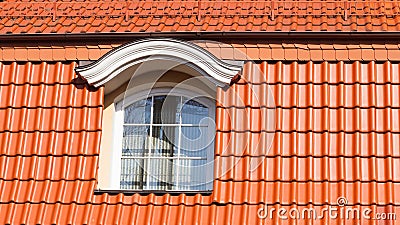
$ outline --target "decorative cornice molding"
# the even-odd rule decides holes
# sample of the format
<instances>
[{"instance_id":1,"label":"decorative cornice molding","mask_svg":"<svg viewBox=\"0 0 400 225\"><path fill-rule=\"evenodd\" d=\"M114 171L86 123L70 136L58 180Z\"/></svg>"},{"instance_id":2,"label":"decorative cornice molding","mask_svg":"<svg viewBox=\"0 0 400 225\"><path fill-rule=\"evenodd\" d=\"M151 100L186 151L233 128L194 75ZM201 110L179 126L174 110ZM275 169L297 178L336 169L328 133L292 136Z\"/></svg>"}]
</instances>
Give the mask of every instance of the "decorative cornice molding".
<instances>
[{"instance_id":1,"label":"decorative cornice molding","mask_svg":"<svg viewBox=\"0 0 400 225\"><path fill-rule=\"evenodd\" d=\"M103 85L126 69L139 63L151 60L169 60L188 65L194 68L202 74L206 76L210 76L215 83L220 86L225 86L231 84L231 79L241 71L244 62L232 62L222 61L206 50L192 43L175 39L163 38L155 38L151 39L145 39L123 45L109 52L93 63L75 68L75 71L81 76L88 81L89 84L98 87Z\"/></svg>"}]
</instances>

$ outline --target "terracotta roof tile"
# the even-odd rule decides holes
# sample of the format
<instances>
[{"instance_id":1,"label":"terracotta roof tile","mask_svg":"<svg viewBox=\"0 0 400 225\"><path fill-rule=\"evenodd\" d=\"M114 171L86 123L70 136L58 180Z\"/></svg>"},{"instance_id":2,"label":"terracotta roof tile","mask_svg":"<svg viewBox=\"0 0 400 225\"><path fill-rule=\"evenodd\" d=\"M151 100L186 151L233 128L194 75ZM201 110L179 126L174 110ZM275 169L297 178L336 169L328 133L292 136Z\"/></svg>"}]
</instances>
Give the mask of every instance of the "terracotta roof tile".
<instances>
[{"instance_id":1,"label":"terracotta roof tile","mask_svg":"<svg viewBox=\"0 0 400 225\"><path fill-rule=\"evenodd\" d=\"M272 52L270 47L268 46L270 45L261 45L263 46L258 45L258 46L260 50L259 55L260 59L271 58L272 58Z\"/></svg>"},{"instance_id":2,"label":"terracotta roof tile","mask_svg":"<svg viewBox=\"0 0 400 225\"><path fill-rule=\"evenodd\" d=\"M389 49L388 52L388 58L390 58L397 61L400 60L400 56L397 54L396 50Z\"/></svg>"},{"instance_id":3,"label":"terracotta roof tile","mask_svg":"<svg viewBox=\"0 0 400 225\"><path fill-rule=\"evenodd\" d=\"M100 58L102 56L100 48L97 46L88 46L88 54L90 55L87 57L91 60L96 60Z\"/></svg>"},{"instance_id":4,"label":"terracotta roof tile","mask_svg":"<svg viewBox=\"0 0 400 225\"><path fill-rule=\"evenodd\" d=\"M15 49L10 47L2 47L3 56L3 60L6 61L13 61L15 58Z\"/></svg>"},{"instance_id":5,"label":"terracotta roof tile","mask_svg":"<svg viewBox=\"0 0 400 225\"><path fill-rule=\"evenodd\" d=\"M336 52L333 48L333 46L332 46L329 48L324 48L322 45L322 56L324 60L329 61L335 61L337 59L336 56Z\"/></svg>"},{"instance_id":6,"label":"terracotta roof tile","mask_svg":"<svg viewBox=\"0 0 400 225\"><path fill-rule=\"evenodd\" d=\"M256 47L252 46L253 47L246 47L246 55L247 55L249 59L254 60L260 60L260 49Z\"/></svg>"},{"instance_id":7,"label":"terracotta roof tile","mask_svg":"<svg viewBox=\"0 0 400 225\"><path fill-rule=\"evenodd\" d=\"M223 59L227 59L231 58L234 54L234 48L230 45L222 45L224 46L220 46L221 52L221 58Z\"/></svg>"},{"instance_id":8,"label":"terracotta roof tile","mask_svg":"<svg viewBox=\"0 0 400 225\"><path fill-rule=\"evenodd\" d=\"M250 58L258 58L265 61L254 63L247 62L244 67L241 81L226 90L218 88L216 112L215 171L217 175L211 195L131 194L94 194L98 170L104 88L92 91L74 85L76 62L50 62L62 54L56 51L65 50L66 59L89 59L120 45L77 46L69 47L45 46L36 52L29 48L24 50L27 57L50 58L48 62L0 62L0 116L5 122L0 124L0 209L5 214L0 217L0 223L17 224L85 224L136 223L161 224L165 223L200 224L240 224L279 223L280 220L264 221L257 217L258 209L266 203L273 207L321 207L336 205L338 197L345 196L351 205L363 208L370 207L377 211L400 213L400 124L400 65L397 61L388 62L389 51L396 51L398 46L375 45L371 46L333 46L285 44L221 45L206 42L197 44L208 49L214 49L222 57L235 47L248 54ZM383 62L361 62L356 59L366 60L362 51L371 48L385 52L386 56L380 58ZM14 48L2 48L3 58L7 52L7 60L26 59ZM273 129L260 121L273 110L276 114L276 125ZM336 51L354 50L361 51L360 55L348 52L349 61L339 59ZM257 141L272 138L270 151L264 142L256 146ZM287 61L290 51L298 52L293 62ZM295 60L302 57L314 60L306 63ZM334 56L325 56L323 51L334 51ZM251 162L259 162L258 166L250 171ZM357 222L349 219L349 223L367 223L366 219ZM333 222L325 218L320 224L327 224ZM323 57L333 58L330 62L323 61ZM308 55L301 56L300 51L306 51ZM266 99L272 93L273 101Z\"/></svg>"},{"instance_id":9,"label":"terracotta roof tile","mask_svg":"<svg viewBox=\"0 0 400 225\"><path fill-rule=\"evenodd\" d=\"M52 46L52 60L57 61L62 61L66 59L65 56L65 48L61 47Z\"/></svg>"},{"instance_id":10,"label":"terracotta roof tile","mask_svg":"<svg viewBox=\"0 0 400 225\"><path fill-rule=\"evenodd\" d=\"M336 57L336 60L341 61L345 61L349 60L349 52L346 46L344 45L334 45Z\"/></svg>"},{"instance_id":11,"label":"terracotta roof tile","mask_svg":"<svg viewBox=\"0 0 400 225\"><path fill-rule=\"evenodd\" d=\"M285 57L284 53L285 53L284 49L278 44L269 44L271 48L272 51L271 58L274 60L284 59Z\"/></svg>"},{"instance_id":12,"label":"terracotta roof tile","mask_svg":"<svg viewBox=\"0 0 400 225\"><path fill-rule=\"evenodd\" d=\"M372 45L360 45L360 46L362 49L362 59L365 61L373 61L375 57L374 56L374 51L372 47Z\"/></svg>"},{"instance_id":13,"label":"terracotta roof tile","mask_svg":"<svg viewBox=\"0 0 400 225\"><path fill-rule=\"evenodd\" d=\"M374 48L375 58L375 60L381 61L388 58L388 54L387 49L383 48Z\"/></svg>"},{"instance_id":14,"label":"terracotta roof tile","mask_svg":"<svg viewBox=\"0 0 400 225\"><path fill-rule=\"evenodd\" d=\"M310 56L312 61L322 61L323 59L323 52L321 48L317 45L310 44L308 45L311 51L310 52Z\"/></svg>"},{"instance_id":15,"label":"terracotta roof tile","mask_svg":"<svg viewBox=\"0 0 400 225\"><path fill-rule=\"evenodd\" d=\"M384 9L378 2L371 4L360 1L349 2L346 6L341 2L333 2L325 3L321 1L303 2L299 4L295 1L279 1L273 3L269 1L231 1L227 3L208 1L203 1L198 9L198 4L191 1L172 2L162 1L155 1L148 4L142 4L138 2L125 3L108 1L92 2L76 2L72 3L68 1L55 3L41 2L0 2L3 19L0 28L0 33L60 33L77 32L92 33L97 31L118 32L146 32L158 30L165 32L181 30L194 31L324 31L398 31L399 21L397 2L386 2L390 6ZM46 10L37 10L41 7L46 7ZM355 4L360 8L354 9Z\"/></svg>"},{"instance_id":16,"label":"terracotta roof tile","mask_svg":"<svg viewBox=\"0 0 400 225\"><path fill-rule=\"evenodd\" d=\"M284 44L286 43L282 44L284 49L285 49L284 54L285 61L286 60L296 60L298 59L297 50L294 44Z\"/></svg>"},{"instance_id":17,"label":"terracotta roof tile","mask_svg":"<svg viewBox=\"0 0 400 225\"><path fill-rule=\"evenodd\" d=\"M236 44L232 44L232 47L235 48L234 55L233 54L233 59L238 60L247 60L248 58L247 54L246 53L247 49L244 45Z\"/></svg>"},{"instance_id":18,"label":"terracotta roof tile","mask_svg":"<svg viewBox=\"0 0 400 225\"><path fill-rule=\"evenodd\" d=\"M15 48L15 59L19 61L26 61L28 60L27 55L27 49L25 48Z\"/></svg>"},{"instance_id":19,"label":"terracotta roof tile","mask_svg":"<svg viewBox=\"0 0 400 225\"><path fill-rule=\"evenodd\" d=\"M51 47L43 46L39 46L40 51L39 52L39 56L41 61L52 61L53 59L52 51Z\"/></svg>"}]
</instances>

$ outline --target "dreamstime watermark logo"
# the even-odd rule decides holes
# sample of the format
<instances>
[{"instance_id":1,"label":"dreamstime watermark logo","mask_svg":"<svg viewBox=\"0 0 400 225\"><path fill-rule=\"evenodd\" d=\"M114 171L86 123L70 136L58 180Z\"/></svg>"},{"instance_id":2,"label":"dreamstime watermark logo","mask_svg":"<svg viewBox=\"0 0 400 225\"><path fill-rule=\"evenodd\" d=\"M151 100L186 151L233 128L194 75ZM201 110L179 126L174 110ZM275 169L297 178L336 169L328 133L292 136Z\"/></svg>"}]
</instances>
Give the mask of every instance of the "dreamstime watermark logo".
<instances>
[{"instance_id":1,"label":"dreamstime watermark logo","mask_svg":"<svg viewBox=\"0 0 400 225\"><path fill-rule=\"evenodd\" d=\"M187 167L183 170L209 171L214 165L218 166L218 174L207 176L205 181L194 177L189 185L198 186L204 184L210 184L213 180L226 174L239 162L241 157L233 157L227 158L213 157L205 163L194 163L182 164L178 161L187 156L203 157L204 151L211 145L215 145L215 152L219 155L233 155L237 156L250 155L259 157L251 157L249 168L250 173L261 165L269 151L275 134L275 105L272 91L266 79L266 75L261 66L256 63L246 60L242 69L240 83L233 87L228 84L221 85L203 69L209 67L209 72L215 70L216 58L198 57L189 61L183 58L176 59L168 51L176 47L173 43L165 49L160 49L151 57L144 59L132 72L122 102L123 108L128 107L139 99L152 99L150 104L155 104L154 96L159 95L166 96L159 112L154 113L155 108L151 109L152 117L159 114L159 121L151 121L149 126L161 125L161 129L152 127L146 137L136 137L144 134L128 134L133 137L124 138L123 145L127 148L134 144L131 140L135 138L142 140L149 150L149 158L160 157L161 153L172 150L177 152L169 153L171 166L177 168ZM186 109L191 108L193 114L200 113L201 107L194 107L195 103L191 105L184 105L191 100L197 101L202 104L201 99L211 100L216 108L215 114L210 114L196 122L196 115L191 119L200 125L199 131L183 132L193 128L186 124L180 125L178 117L170 116L180 114ZM142 164L142 168L148 176L160 183L171 183L171 177L155 171L151 166ZM245 53L229 45L232 52L231 59L235 56L239 58L248 58ZM146 115L148 109L144 106L135 108L135 115ZM209 44L211 41L195 41L196 45ZM177 102L174 96L183 96L185 101ZM226 44L212 41L213 46L226 46ZM139 92L141 93L139 98L133 99L131 98ZM176 109L176 113L171 114L172 109ZM180 49L177 55L186 50ZM223 63L236 63L230 60ZM170 127L162 127L163 123ZM172 124L177 124L177 130ZM170 166L160 166L165 169ZM194 51L189 55L196 55ZM184 176L189 175L180 173ZM178 76L186 78L182 79Z\"/></svg>"},{"instance_id":2,"label":"dreamstime watermark logo","mask_svg":"<svg viewBox=\"0 0 400 225\"><path fill-rule=\"evenodd\" d=\"M262 207L258 209L257 214L258 218L263 219L271 219L278 218L282 220L295 219L307 219L320 220L328 218L331 219L344 219L348 220L353 219L360 220L358 219L375 220L396 220L396 214L392 212L378 212L374 213L373 209L366 207L362 208L355 206L349 206L347 198L343 197L339 197L337 200L337 206L333 205L326 206L321 209L317 209L313 207L297 208L299 207L290 207L289 209L281 207L270 207L266 204Z\"/></svg>"}]
</instances>

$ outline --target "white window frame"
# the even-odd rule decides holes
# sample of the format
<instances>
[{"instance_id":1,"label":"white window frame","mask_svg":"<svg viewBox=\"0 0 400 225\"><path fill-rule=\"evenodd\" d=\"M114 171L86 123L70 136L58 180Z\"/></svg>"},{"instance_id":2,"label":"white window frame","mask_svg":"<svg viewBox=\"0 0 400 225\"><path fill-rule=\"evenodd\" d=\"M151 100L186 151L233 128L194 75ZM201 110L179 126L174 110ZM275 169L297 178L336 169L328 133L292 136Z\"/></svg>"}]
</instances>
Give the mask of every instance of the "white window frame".
<instances>
[{"instance_id":1,"label":"white window frame","mask_svg":"<svg viewBox=\"0 0 400 225\"><path fill-rule=\"evenodd\" d=\"M215 112L216 106L215 101L205 97L195 97L199 95L192 90L188 90L180 88L158 87L160 88L155 88L150 91L143 90L126 96L121 100L121 97L117 97L114 102L115 110L113 125L113 144L111 164L111 184L110 189L114 190L133 191L152 191L150 190L138 190L120 189L121 166L123 134L124 114L124 108L132 104L137 101L153 96L166 95L180 96L192 99L206 106L209 110L209 117L215 121ZM215 123L211 123L207 126L214 131L214 138L212 142L208 147L207 152L207 169L205 172L206 180L211 182L207 184L207 190L189 190L192 191L210 191L213 189L214 177L214 163L213 163L215 156L215 141L214 143L216 129L215 127ZM165 190L165 192L176 191L189 191L187 190Z\"/></svg>"}]
</instances>

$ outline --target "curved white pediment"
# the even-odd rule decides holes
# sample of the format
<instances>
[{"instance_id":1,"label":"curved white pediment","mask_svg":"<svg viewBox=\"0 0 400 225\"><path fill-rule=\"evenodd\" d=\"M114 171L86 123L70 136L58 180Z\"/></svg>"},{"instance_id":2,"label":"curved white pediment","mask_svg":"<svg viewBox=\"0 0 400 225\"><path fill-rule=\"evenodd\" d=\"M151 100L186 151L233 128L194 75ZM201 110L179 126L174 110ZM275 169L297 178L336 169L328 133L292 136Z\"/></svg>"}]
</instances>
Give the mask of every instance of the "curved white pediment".
<instances>
[{"instance_id":1,"label":"curved white pediment","mask_svg":"<svg viewBox=\"0 0 400 225\"><path fill-rule=\"evenodd\" d=\"M90 64L83 66L78 66L75 70L92 85L96 87L102 86L128 68L140 63L157 59L164 60L169 60L192 67L205 76L209 76L217 85L224 86L229 84L234 76L240 72L244 62L230 62L222 61L206 50L192 43L174 39L166 39L145 39L120 46L106 54L96 61Z\"/></svg>"}]
</instances>

